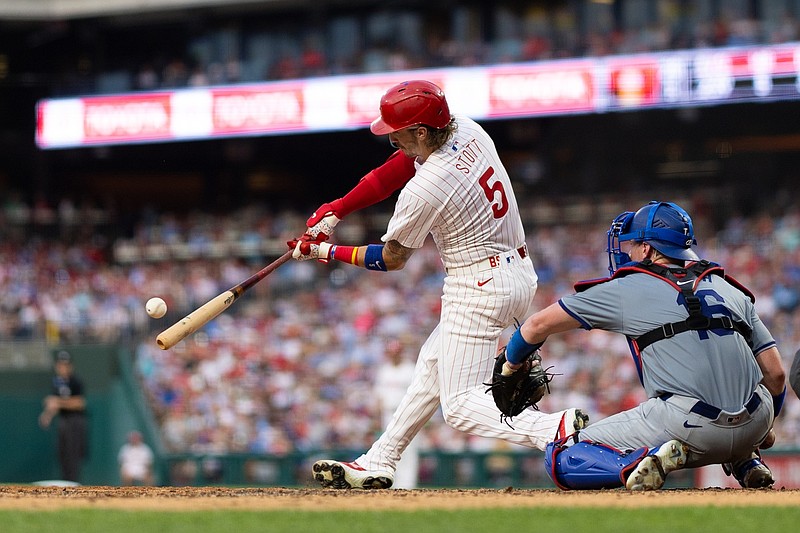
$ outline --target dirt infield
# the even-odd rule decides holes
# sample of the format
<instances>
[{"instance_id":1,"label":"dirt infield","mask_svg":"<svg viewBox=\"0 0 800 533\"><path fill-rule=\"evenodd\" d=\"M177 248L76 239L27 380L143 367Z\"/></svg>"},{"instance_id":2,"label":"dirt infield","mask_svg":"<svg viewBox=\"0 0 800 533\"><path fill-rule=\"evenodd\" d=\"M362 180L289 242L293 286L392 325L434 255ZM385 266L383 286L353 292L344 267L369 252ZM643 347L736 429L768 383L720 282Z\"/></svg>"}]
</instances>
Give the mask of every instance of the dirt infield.
<instances>
[{"instance_id":1,"label":"dirt infield","mask_svg":"<svg viewBox=\"0 0 800 533\"><path fill-rule=\"evenodd\" d=\"M622 490L564 492L556 490L524 490L508 488L501 490L427 490L341 491L326 489L179 487L59 487L1 486L0 491L0 509L50 510L81 507L136 510L195 510L218 509L263 510L279 509L328 510L379 510L450 509L492 507L574 506L633 507L656 506L800 506L800 490L743 489L675 489L644 493L632 493Z\"/></svg>"}]
</instances>

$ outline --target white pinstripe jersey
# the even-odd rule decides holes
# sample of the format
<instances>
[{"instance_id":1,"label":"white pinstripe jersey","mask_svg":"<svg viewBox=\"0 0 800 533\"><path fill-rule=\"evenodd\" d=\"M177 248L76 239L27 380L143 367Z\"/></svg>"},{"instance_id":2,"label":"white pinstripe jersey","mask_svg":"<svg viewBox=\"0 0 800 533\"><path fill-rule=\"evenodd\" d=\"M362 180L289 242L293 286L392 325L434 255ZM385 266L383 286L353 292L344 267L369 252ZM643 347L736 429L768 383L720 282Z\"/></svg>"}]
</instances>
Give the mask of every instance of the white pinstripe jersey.
<instances>
[{"instance_id":1,"label":"white pinstripe jersey","mask_svg":"<svg viewBox=\"0 0 800 533\"><path fill-rule=\"evenodd\" d=\"M515 197L508 174L499 157L493 141L480 125L465 116L456 116L457 130L450 141L429 156L423 164L417 166L416 174L402 189L383 241L395 240L407 248L420 248L429 232L432 236L446 268L467 266L492 256L518 248L525 242L524 231Z\"/></svg>"}]
</instances>

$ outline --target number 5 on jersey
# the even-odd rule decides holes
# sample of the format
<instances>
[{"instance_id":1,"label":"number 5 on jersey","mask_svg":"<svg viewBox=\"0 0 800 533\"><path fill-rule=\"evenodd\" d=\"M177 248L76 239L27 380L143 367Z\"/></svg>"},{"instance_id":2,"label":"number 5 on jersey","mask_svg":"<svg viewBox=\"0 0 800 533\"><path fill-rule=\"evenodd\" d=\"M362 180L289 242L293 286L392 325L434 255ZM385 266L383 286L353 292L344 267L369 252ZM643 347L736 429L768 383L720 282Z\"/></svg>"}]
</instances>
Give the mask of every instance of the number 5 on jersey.
<instances>
[{"instance_id":1,"label":"number 5 on jersey","mask_svg":"<svg viewBox=\"0 0 800 533\"><path fill-rule=\"evenodd\" d=\"M494 167L489 167L479 179L479 183L488 201L490 202L495 219L501 218L508 212L508 206L507 197L502 183L498 179L491 184L489 182L494 174ZM496 193L499 193L499 200L496 196Z\"/></svg>"}]
</instances>

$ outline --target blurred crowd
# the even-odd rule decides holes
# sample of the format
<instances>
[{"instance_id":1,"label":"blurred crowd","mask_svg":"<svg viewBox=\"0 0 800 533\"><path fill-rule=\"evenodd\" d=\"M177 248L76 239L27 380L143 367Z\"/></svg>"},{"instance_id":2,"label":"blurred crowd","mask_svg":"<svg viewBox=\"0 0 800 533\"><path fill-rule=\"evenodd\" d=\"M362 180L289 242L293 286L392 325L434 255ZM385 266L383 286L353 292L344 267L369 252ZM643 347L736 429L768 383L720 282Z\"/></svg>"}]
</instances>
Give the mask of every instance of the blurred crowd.
<instances>
[{"instance_id":1,"label":"blurred crowd","mask_svg":"<svg viewBox=\"0 0 800 533\"><path fill-rule=\"evenodd\" d=\"M625 0L602 2L508 0L488 3L464 1L436 6L426 2L407 2L401 7L374 2L355 10L348 6L322 2L302 12L291 6L233 14L196 15L177 27L143 23L136 27L112 24L109 28L62 25L46 36L55 42L74 32L86 44L66 59L60 93L101 93L170 88L439 67L480 65L709 47L735 46L796 41L800 32L794 4L783 0L743 0L686 2L679 0ZM136 40L135 48L125 41Z\"/></svg>"},{"instance_id":2,"label":"blurred crowd","mask_svg":"<svg viewBox=\"0 0 800 533\"><path fill-rule=\"evenodd\" d=\"M381 429L374 380L388 342L400 342L410 360L438 321L443 273L437 253L431 245L417 252L404 270L382 275L345 265L289 262L257 285L224 314L170 350L158 349L154 335L204 302L254 273L284 249L278 245L304 224L299 213L270 214L253 206L228 215L150 213L142 216L131 236L99 242L96 231L67 230L57 211L49 233L73 232L74 238L19 238L13 233L20 223L8 223L12 206L5 205L0 243L0 340L47 339L52 342L94 342L127 343L135 347L135 369L162 430L163 443L168 451L205 453L252 452L280 455L295 450L366 449ZM700 255L717 262L757 295L757 310L776 338L788 367L800 340L800 210L794 209L725 217L719 225L701 201L682 202L695 217ZM606 333L577 331L549 340L543 351L545 360L558 375L540 407L547 412L580 405L596 420L641 402L642 391L624 338ZM606 275L605 232L613 216L650 199L608 200L597 198L579 217L573 205L538 222L526 221L528 245L541 280L534 307L540 309L572 290L572 282ZM454 451L496 449L508 446L451 430L437 414L420 435L422 448ZM790 394L777 425L778 446L800 447L800 402ZM144 301L156 294L168 301L169 315L157 321L145 316ZM336 240L346 243L354 228L362 235L372 235L370 226L355 216L337 228ZM265 254L252 245L260 239L277 247L273 254ZM214 251L238 249L232 257Z\"/></svg>"}]
</instances>

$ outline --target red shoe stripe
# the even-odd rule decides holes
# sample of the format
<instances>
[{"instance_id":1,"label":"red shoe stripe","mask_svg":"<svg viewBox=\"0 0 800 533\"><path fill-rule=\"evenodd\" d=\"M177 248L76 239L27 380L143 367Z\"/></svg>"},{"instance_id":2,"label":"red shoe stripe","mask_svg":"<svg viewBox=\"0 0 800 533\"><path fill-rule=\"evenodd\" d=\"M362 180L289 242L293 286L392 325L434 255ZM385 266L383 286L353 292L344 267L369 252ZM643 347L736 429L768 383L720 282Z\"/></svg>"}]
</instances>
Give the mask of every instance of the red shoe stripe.
<instances>
[{"instance_id":1,"label":"red shoe stripe","mask_svg":"<svg viewBox=\"0 0 800 533\"><path fill-rule=\"evenodd\" d=\"M557 440L563 438L567 436L565 425L565 418L567 413L565 412L562 416L559 425L557 435Z\"/></svg>"}]
</instances>

